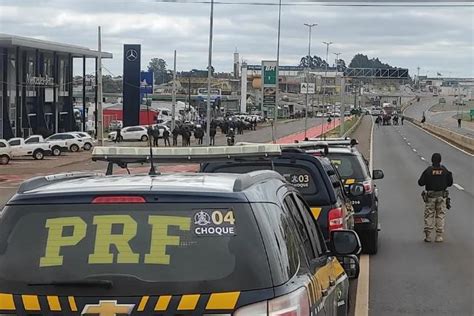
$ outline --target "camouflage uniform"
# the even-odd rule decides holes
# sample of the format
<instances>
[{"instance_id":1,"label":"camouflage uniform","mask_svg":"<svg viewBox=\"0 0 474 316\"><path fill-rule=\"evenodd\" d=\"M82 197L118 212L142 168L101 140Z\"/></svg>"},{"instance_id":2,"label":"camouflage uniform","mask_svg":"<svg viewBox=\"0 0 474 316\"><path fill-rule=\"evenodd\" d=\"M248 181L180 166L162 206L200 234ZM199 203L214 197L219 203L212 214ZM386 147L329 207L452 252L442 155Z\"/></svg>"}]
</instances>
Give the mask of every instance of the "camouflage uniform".
<instances>
[{"instance_id":1,"label":"camouflage uniform","mask_svg":"<svg viewBox=\"0 0 474 316\"><path fill-rule=\"evenodd\" d=\"M446 210L446 199L443 195L438 192L427 192L427 196L425 204L424 219L424 230L425 234L430 234L436 227L436 235L441 235L444 233L444 229Z\"/></svg>"}]
</instances>

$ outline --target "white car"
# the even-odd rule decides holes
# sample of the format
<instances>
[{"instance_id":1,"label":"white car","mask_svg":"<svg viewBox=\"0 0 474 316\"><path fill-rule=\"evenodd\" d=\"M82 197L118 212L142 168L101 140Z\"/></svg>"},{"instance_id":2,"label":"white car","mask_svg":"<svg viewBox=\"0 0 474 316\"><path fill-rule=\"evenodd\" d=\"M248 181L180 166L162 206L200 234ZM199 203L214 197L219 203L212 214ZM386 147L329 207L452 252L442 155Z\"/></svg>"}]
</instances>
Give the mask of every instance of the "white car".
<instances>
[{"instance_id":1,"label":"white car","mask_svg":"<svg viewBox=\"0 0 474 316\"><path fill-rule=\"evenodd\" d=\"M12 156L12 150L6 140L0 139L0 165L4 165L8 164Z\"/></svg>"},{"instance_id":2,"label":"white car","mask_svg":"<svg viewBox=\"0 0 474 316\"><path fill-rule=\"evenodd\" d=\"M13 138L8 141L8 143L12 151L12 157L19 157L28 156L32 157L36 160L43 160L45 155L51 155L51 144L46 142L42 142L36 143L26 144L24 138Z\"/></svg>"},{"instance_id":3,"label":"white car","mask_svg":"<svg viewBox=\"0 0 474 316\"><path fill-rule=\"evenodd\" d=\"M145 142L149 140L148 139L147 127L141 126L131 126L121 129L120 132L123 141L141 141ZM108 139L111 141L115 141L115 140L117 136L117 132L115 131L108 134Z\"/></svg>"},{"instance_id":4,"label":"white car","mask_svg":"<svg viewBox=\"0 0 474 316\"><path fill-rule=\"evenodd\" d=\"M69 148L68 144L66 140L49 140L51 141L46 141L51 144L51 151L53 156L60 156L63 151L67 151ZM46 142L42 135L32 135L26 139L25 140L25 144L35 144L42 143Z\"/></svg>"},{"instance_id":5,"label":"white car","mask_svg":"<svg viewBox=\"0 0 474 316\"><path fill-rule=\"evenodd\" d=\"M87 151L89 151L93 148L94 144L94 140L93 139L88 133L82 132L71 132L70 134L76 135L78 137L83 140L83 149Z\"/></svg>"},{"instance_id":6,"label":"white car","mask_svg":"<svg viewBox=\"0 0 474 316\"><path fill-rule=\"evenodd\" d=\"M47 142L60 140L67 141L69 151L73 152L77 152L81 149L82 149L84 144L83 140L79 137L70 133L58 133L52 135L47 138L46 139Z\"/></svg>"}]
</instances>

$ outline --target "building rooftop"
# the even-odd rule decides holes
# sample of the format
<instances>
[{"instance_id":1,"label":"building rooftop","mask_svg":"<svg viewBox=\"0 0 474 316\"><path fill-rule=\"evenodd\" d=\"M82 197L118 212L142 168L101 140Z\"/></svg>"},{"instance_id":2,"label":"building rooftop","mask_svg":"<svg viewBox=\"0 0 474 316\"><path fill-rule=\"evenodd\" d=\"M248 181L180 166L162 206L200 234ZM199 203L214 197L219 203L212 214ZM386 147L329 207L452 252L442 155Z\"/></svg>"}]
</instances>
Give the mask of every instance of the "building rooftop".
<instances>
[{"instance_id":1,"label":"building rooftop","mask_svg":"<svg viewBox=\"0 0 474 316\"><path fill-rule=\"evenodd\" d=\"M99 52L85 47L55 42L20 36L6 34L0 33L0 47L24 47L34 49L53 51L58 52L70 54L74 57L81 57L94 58L99 56ZM102 58L113 58L113 54L108 52L102 52L101 54Z\"/></svg>"}]
</instances>

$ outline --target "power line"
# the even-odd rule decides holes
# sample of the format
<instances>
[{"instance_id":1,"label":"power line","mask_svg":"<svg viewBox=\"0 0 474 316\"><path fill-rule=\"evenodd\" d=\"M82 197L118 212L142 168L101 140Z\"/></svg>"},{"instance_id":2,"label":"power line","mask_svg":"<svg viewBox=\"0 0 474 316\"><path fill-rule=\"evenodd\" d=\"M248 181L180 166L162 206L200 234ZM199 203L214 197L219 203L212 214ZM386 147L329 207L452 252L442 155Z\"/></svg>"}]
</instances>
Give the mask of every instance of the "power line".
<instances>
[{"instance_id":1,"label":"power line","mask_svg":"<svg viewBox=\"0 0 474 316\"><path fill-rule=\"evenodd\" d=\"M469 1L462 1L450 3L426 2L423 1L419 2L388 3L372 2L344 2L338 3L318 2L309 1L305 2L284 3L281 5L287 7L306 6L333 7L449 7L474 7L473 3ZM269 2L247 1L243 2L241 1L237 2L227 1L214 1L214 4L219 5L248 6L271 6L276 7L280 5L277 2L273 3ZM211 1L201 0L152 0L158 3L183 4L200 4L207 5L211 3Z\"/></svg>"}]
</instances>

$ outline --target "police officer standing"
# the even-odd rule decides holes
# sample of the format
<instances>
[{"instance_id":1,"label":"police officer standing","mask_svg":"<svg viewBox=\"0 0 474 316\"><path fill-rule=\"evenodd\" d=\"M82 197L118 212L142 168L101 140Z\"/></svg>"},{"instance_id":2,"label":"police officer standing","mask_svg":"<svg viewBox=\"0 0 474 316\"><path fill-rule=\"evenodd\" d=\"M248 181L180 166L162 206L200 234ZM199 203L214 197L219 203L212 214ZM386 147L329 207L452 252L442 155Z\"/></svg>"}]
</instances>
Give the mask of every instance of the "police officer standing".
<instances>
[{"instance_id":1,"label":"police officer standing","mask_svg":"<svg viewBox=\"0 0 474 316\"><path fill-rule=\"evenodd\" d=\"M431 158L432 166L430 166L424 170L418 182L419 186L425 186L425 191L423 191L422 196L425 203L424 220L424 224L425 242L431 242L432 240L431 234L434 229L436 229L436 242L443 242L443 238L446 210L446 209L450 207L449 202L447 206L447 199L449 199L447 188L453 185L453 178L452 174L445 166L441 165L441 155L438 153L434 153Z\"/></svg>"}]
</instances>

